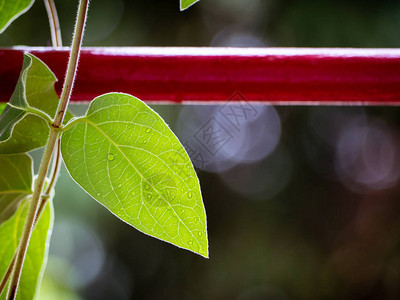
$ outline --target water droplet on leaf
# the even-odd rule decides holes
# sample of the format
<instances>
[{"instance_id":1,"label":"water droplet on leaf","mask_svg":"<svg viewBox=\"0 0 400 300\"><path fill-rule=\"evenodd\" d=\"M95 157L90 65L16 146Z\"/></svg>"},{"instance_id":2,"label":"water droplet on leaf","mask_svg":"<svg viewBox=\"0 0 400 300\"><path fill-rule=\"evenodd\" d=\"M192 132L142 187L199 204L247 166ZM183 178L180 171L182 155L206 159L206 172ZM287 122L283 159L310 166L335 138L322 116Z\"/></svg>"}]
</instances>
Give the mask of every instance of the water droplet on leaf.
<instances>
[{"instance_id":1,"label":"water droplet on leaf","mask_svg":"<svg viewBox=\"0 0 400 300\"><path fill-rule=\"evenodd\" d=\"M146 133L150 133L152 130L153 129L147 128L146 131Z\"/></svg>"},{"instance_id":2,"label":"water droplet on leaf","mask_svg":"<svg viewBox=\"0 0 400 300\"><path fill-rule=\"evenodd\" d=\"M188 195L189 198L192 198L193 195L192 192L189 192Z\"/></svg>"},{"instance_id":3,"label":"water droplet on leaf","mask_svg":"<svg viewBox=\"0 0 400 300\"><path fill-rule=\"evenodd\" d=\"M102 196L101 195L101 193L99 192L95 195L98 197Z\"/></svg>"},{"instance_id":4,"label":"water droplet on leaf","mask_svg":"<svg viewBox=\"0 0 400 300\"><path fill-rule=\"evenodd\" d=\"M109 161L113 161L115 159L115 155L111 153L110 152L107 156L107 158Z\"/></svg>"},{"instance_id":5,"label":"water droplet on leaf","mask_svg":"<svg viewBox=\"0 0 400 300\"><path fill-rule=\"evenodd\" d=\"M146 191L147 190L151 189L150 188L150 187L147 183L145 186Z\"/></svg>"},{"instance_id":6,"label":"water droplet on leaf","mask_svg":"<svg viewBox=\"0 0 400 300\"><path fill-rule=\"evenodd\" d=\"M202 236L202 232L198 232L198 236L201 237Z\"/></svg>"}]
</instances>

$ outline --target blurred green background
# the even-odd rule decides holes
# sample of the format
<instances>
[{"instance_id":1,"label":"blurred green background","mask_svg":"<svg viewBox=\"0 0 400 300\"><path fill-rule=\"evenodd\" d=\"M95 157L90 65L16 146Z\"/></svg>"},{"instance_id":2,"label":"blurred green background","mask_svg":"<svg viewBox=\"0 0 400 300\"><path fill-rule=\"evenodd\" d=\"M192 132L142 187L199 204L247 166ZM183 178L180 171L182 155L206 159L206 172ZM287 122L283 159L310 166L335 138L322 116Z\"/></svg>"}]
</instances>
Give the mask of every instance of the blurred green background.
<instances>
[{"instance_id":1,"label":"blurred green background","mask_svg":"<svg viewBox=\"0 0 400 300\"><path fill-rule=\"evenodd\" d=\"M59 180L55 199L56 221L46 273L40 299L323 299L400 299L400 120L398 107L280 107L257 106L246 103L244 94L240 104L253 112L250 117L241 119L240 130L229 128L233 139L212 154L194 137L211 116L230 126L221 106L154 106L191 151L194 160L201 155L208 156L206 163L196 163L208 217L210 256L207 260L144 235L118 220L75 185L64 169ZM400 47L400 0L330 0L202 0L186 12L179 12L178 0L147 1L143 0L92 0L84 46L241 46L264 47ZM47 16L42 1L36 1L32 9L17 20L0 37L0 46L24 45L35 46L49 46L50 42ZM56 0L65 46L70 43L77 1ZM73 110L78 114L85 112L85 107L74 105Z\"/></svg>"}]
</instances>

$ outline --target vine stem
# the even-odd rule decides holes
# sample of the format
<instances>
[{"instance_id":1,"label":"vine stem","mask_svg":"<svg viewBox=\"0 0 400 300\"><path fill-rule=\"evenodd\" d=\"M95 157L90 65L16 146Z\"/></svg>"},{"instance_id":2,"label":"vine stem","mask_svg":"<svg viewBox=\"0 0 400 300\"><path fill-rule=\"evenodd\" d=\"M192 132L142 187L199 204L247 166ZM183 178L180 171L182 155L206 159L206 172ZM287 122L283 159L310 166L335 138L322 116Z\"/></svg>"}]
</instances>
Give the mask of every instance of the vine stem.
<instances>
[{"instance_id":1,"label":"vine stem","mask_svg":"<svg viewBox=\"0 0 400 300\"><path fill-rule=\"evenodd\" d=\"M48 15L51 34L52 40L52 46L55 47L62 47L62 42L60 26L57 12L55 4L53 0L44 0L45 6L47 11L47 15Z\"/></svg>"},{"instance_id":2,"label":"vine stem","mask_svg":"<svg viewBox=\"0 0 400 300\"><path fill-rule=\"evenodd\" d=\"M61 32L58 15L54 0L44 0L45 5L47 13L49 19L50 31L52 39L52 46L56 48L62 47L62 41ZM46 194L50 194L57 180L59 174L61 162L60 143L60 139L58 139L57 144L55 150L53 154L53 159L52 168L50 172L50 182L46 190ZM43 199L36 218L36 220L41 213L47 203L47 199Z\"/></svg>"},{"instance_id":3,"label":"vine stem","mask_svg":"<svg viewBox=\"0 0 400 300\"><path fill-rule=\"evenodd\" d=\"M5 288L9 278L11 275L16 261L17 251L14 254L13 258L8 267L1 281L0 282L0 295L2 294ZM35 218L34 227L34 229L40 217L43 212L46 205L50 197L49 193L51 192L51 188L48 187L46 191L46 196L42 196L40 206L38 210L37 214ZM59 143L61 139L58 139L57 143L58 143L57 147L60 147ZM60 152L56 154L60 155Z\"/></svg>"},{"instance_id":4,"label":"vine stem","mask_svg":"<svg viewBox=\"0 0 400 300\"><path fill-rule=\"evenodd\" d=\"M45 193L48 197L41 197L41 201L40 206L35 217L35 221L34 228L39 219L48 201L51 192L57 180L59 174L61 162L60 143L60 139L58 138L55 150L54 149L53 157L52 168L50 172L50 181ZM52 37L52 46L56 48L62 47L62 42L61 33L58 16L55 4L53 0L44 0L49 20L51 37ZM2 294L11 275L16 261L17 249L0 283L0 295ZM49 116L41 111L36 109L31 113L42 115L43 118L47 120ZM52 122L51 118L49 122Z\"/></svg>"},{"instance_id":5,"label":"vine stem","mask_svg":"<svg viewBox=\"0 0 400 300\"><path fill-rule=\"evenodd\" d=\"M5 288L9 278L10 277L16 261L17 252L15 252L15 253L12 260L9 265L1 281L0 282L0 295L1 295ZM42 195L42 200L37 215L35 219L34 226L35 227L47 203L49 198L49 196L43 197Z\"/></svg>"},{"instance_id":6,"label":"vine stem","mask_svg":"<svg viewBox=\"0 0 400 300\"><path fill-rule=\"evenodd\" d=\"M21 237L19 244L14 266L11 277L7 298L9 300L15 299L25 257L34 226L37 214L40 206L42 193L47 172L49 168L52 155L60 133L60 128L64 118L71 94L77 69L85 24L89 2L89 0L80 0L78 12L69 60L63 88L59 105L57 109L45 150L42 159L37 179L35 183L34 190Z\"/></svg>"}]
</instances>

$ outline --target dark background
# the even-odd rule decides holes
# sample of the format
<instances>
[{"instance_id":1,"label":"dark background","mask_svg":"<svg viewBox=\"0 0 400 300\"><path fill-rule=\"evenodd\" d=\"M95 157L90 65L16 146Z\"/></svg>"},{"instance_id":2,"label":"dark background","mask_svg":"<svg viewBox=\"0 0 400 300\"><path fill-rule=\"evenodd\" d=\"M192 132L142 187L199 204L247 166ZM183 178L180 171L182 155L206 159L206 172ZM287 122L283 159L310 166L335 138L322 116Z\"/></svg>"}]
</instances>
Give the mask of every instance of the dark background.
<instances>
[{"instance_id":1,"label":"dark background","mask_svg":"<svg viewBox=\"0 0 400 300\"><path fill-rule=\"evenodd\" d=\"M246 134L232 132L233 142L224 146L207 166L199 166L198 174L201 183L208 220L210 259L206 259L144 235L117 219L73 184L66 172L62 173L55 198L56 222L43 286L40 299L400 299L400 209L399 188L400 166L400 110L396 107L271 107L253 105L254 118L243 119L242 128ZM84 46L238 46L271 47L400 47L400 1L394 0L331 0L202 0L186 12L179 12L178 0L113 0L92 0ZM24 45L35 46L50 46L48 22L43 3L38 0L30 10L11 25L0 37L0 46ZM204 106L154 106L183 140L190 142L196 133L212 114L217 116L219 108ZM65 44L69 45L78 1L56 0ZM86 108L74 106L74 111L82 113ZM196 151L206 153L202 145L196 145ZM248 105L243 94L243 105Z\"/></svg>"}]
</instances>

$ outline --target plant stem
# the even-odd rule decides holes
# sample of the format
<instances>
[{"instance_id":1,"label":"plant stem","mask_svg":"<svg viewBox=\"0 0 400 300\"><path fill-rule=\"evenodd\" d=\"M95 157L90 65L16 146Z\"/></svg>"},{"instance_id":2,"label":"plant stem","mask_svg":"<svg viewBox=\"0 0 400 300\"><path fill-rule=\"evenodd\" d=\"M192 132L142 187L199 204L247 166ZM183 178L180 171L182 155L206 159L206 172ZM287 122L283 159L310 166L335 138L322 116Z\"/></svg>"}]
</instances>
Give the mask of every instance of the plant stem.
<instances>
[{"instance_id":1,"label":"plant stem","mask_svg":"<svg viewBox=\"0 0 400 300\"><path fill-rule=\"evenodd\" d=\"M2 294L10 277L16 261L17 250L14 254L13 258L8 267L0 283L0 295ZM34 224L34 229L38 222L43 211L48 201L49 197L42 197L42 200L36 216ZM59 138L58 141L60 141Z\"/></svg>"},{"instance_id":2,"label":"plant stem","mask_svg":"<svg viewBox=\"0 0 400 300\"><path fill-rule=\"evenodd\" d=\"M46 176L50 163L53 150L59 133L52 128L45 151L43 155L37 179L34 186L34 190L21 237L11 278L7 299L15 299L23 264L31 235L33 230L36 215L40 202Z\"/></svg>"},{"instance_id":3,"label":"plant stem","mask_svg":"<svg viewBox=\"0 0 400 300\"><path fill-rule=\"evenodd\" d=\"M70 97L76 73L77 67L86 19L89 2L89 0L80 0L78 13L69 61L68 65L62 93L60 101L50 133L48 141L42 159L37 179L35 183L34 190L21 237L12 274L9 288L7 296L7 300L15 299L25 257L36 219L36 215L39 209L41 197L47 172L49 167L53 151L60 133L59 129L63 121Z\"/></svg>"},{"instance_id":4,"label":"plant stem","mask_svg":"<svg viewBox=\"0 0 400 300\"><path fill-rule=\"evenodd\" d=\"M58 139L55 147L53 163L51 172L49 173L51 174L50 181L46 189L45 194L50 194L57 180L60 169L61 164L60 139ZM41 202L45 202L44 200Z\"/></svg>"},{"instance_id":5,"label":"plant stem","mask_svg":"<svg viewBox=\"0 0 400 300\"><path fill-rule=\"evenodd\" d=\"M49 20L51 36L52 38L52 46L56 48L62 47L62 43L61 32L57 11L54 0L44 0ZM59 173L61 160L60 149L60 140L58 140L56 146L55 153L53 153L53 157L52 168L50 172L50 182L48 188L47 186L46 194L50 194L51 191L57 180ZM42 201L41 206L38 213L39 214L44 207L47 201Z\"/></svg>"},{"instance_id":6,"label":"plant stem","mask_svg":"<svg viewBox=\"0 0 400 300\"><path fill-rule=\"evenodd\" d=\"M52 40L52 46L55 47L62 47L62 42L60 26L57 12L55 4L53 0L44 0L48 16Z\"/></svg>"},{"instance_id":7,"label":"plant stem","mask_svg":"<svg viewBox=\"0 0 400 300\"><path fill-rule=\"evenodd\" d=\"M61 125L65 115L65 111L69 103L69 101L74 82L75 76L76 71L79 58L82 41L89 2L89 0L81 0L80 3L75 30L67 71L59 105L57 111L54 122L52 127L59 128Z\"/></svg>"},{"instance_id":8,"label":"plant stem","mask_svg":"<svg viewBox=\"0 0 400 300\"><path fill-rule=\"evenodd\" d=\"M52 40L52 46L56 48L62 47L62 42L61 33L58 16L55 4L53 0L44 0L45 5L47 12L49 20L50 29ZM53 154L53 159L52 168L50 172L50 181L45 193L45 194L49 195L51 192L57 180L59 173L61 162L60 144L60 140L58 137L56 147ZM1 295L10 277L15 264L18 250L17 248L16 251L11 262L10 263L5 274L0 282L0 295ZM48 197L41 197L40 205L38 209L35 217L35 221L34 225L33 230L43 211L48 201ZM48 115L39 110L33 109L32 108L32 112L41 116L47 121L53 122Z\"/></svg>"}]
</instances>

